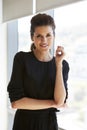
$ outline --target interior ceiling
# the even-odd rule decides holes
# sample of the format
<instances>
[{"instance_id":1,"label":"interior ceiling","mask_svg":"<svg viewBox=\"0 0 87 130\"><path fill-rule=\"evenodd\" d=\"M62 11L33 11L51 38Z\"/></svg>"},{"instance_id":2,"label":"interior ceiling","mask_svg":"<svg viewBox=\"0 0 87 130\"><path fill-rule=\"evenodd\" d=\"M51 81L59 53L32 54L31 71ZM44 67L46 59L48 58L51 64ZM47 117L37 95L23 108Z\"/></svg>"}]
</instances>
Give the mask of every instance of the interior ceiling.
<instances>
[{"instance_id":1,"label":"interior ceiling","mask_svg":"<svg viewBox=\"0 0 87 130\"><path fill-rule=\"evenodd\" d=\"M3 19L2 21L4 22L16 19L30 15L34 14L36 11L36 13L38 12L47 11L47 10L62 6L73 3L81 1L84 1L82 0L12 0L14 1L10 0L3 0L3 6L2 13L3 11L2 17L3 15Z\"/></svg>"},{"instance_id":2,"label":"interior ceiling","mask_svg":"<svg viewBox=\"0 0 87 130\"><path fill-rule=\"evenodd\" d=\"M84 0L52 0L54 1L50 0L36 0L36 12L38 12L46 10L53 8L54 8L66 5L77 2L82 1Z\"/></svg>"}]
</instances>

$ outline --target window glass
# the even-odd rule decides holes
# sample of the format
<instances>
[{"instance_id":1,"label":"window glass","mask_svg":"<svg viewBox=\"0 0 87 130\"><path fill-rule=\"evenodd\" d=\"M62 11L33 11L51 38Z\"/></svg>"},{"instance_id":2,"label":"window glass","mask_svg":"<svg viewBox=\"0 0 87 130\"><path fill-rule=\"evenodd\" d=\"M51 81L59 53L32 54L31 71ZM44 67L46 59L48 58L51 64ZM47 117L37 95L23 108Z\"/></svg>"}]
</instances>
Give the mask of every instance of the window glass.
<instances>
[{"instance_id":1,"label":"window glass","mask_svg":"<svg viewBox=\"0 0 87 130\"><path fill-rule=\"evenodd\" d=\"M69 77L68 84L69 94L68 105L69 107L65 109L67 110L62 109L62 110L58 115L59 126L62 126L68 130L68 129L71 130L75 129L76 130L86 130L87 128L86 124L87 120L87 18L86 14L87 10L87 1L83 1L85 2L77 2L77 3L66 6L61 7L54 10L54 17L56 25L56 35L54 51L58 45L60 45L64 46L66 54L66 60L68 60L70 67Z\"/></svg>"},{"instance_id":2,"label":"window glass","mask_svg":"<svg viewBox=\"0 0 87 130\"><path fill-rule=\"evenodd\" d=\"M32 16L29 16L24 18L18 19L18 34L19 38L17 39L19 40L18 43L19 41L18 47L18 51L29 51L30 49L31 43L32 43L30 35L30 21Z\"/></svg>"}]
</instances>

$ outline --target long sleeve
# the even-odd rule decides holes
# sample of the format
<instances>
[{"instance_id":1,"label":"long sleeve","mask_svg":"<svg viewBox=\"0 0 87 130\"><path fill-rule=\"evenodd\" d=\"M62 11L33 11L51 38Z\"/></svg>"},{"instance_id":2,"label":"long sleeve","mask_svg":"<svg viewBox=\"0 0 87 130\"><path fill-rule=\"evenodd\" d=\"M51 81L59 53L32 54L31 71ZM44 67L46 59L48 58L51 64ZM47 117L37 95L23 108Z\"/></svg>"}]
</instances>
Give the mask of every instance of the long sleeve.
<instances>
[{"instance_id":1,"label":"long sleeve","mask_svg":"<svg viewBox=\"0 0 87 130\"><path fill-rule=\"evenodd\" d=\"M9 97L11 102L19 99L23 97L24 97L23 82L23 72L24 68L23 59L23 54L24 53L20 52L16 54L14 58L13 64L12 75L11 73L11 78L8 85L7 90L9 94Z\"/></svg>"},{"instance_id":2,"label":"long sleeve","mask_svg":"<svg viewBox=\"0 0 87 130\"><path fill-rule=\"evenodd\" d=\"M67 82L69 73L69 66L68 62L64 60L63 63L63 79L66 92L66 97L64 103L65 103L68 97L68 86Z\"/></svg>"}]
</instances>

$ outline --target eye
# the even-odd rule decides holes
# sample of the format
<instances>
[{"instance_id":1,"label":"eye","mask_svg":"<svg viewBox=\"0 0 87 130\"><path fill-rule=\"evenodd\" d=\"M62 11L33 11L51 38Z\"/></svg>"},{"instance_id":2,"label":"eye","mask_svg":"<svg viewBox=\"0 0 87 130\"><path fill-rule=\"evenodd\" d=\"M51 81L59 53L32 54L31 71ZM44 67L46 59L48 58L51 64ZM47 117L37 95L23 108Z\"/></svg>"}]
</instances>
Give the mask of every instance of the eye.
<instances>
[{"instance_id":1,"label":"eye","mask_svg":"<svg viewBox=\"0 0 87 130\"><path fill-rule=\"evenodd\" d=\"M35 37L40 38L41 38L41 35L40 34Z\"/></svg>"},{"instance_id":2,"label":"eye","mask_svg":"<svg viewBox=\"0 0 87 130\"><path fill-rule=\"evenodd\" d=\"M51 34L47 34L46 37L50 38L52 35Z\"/></svg>"}]
</instances>

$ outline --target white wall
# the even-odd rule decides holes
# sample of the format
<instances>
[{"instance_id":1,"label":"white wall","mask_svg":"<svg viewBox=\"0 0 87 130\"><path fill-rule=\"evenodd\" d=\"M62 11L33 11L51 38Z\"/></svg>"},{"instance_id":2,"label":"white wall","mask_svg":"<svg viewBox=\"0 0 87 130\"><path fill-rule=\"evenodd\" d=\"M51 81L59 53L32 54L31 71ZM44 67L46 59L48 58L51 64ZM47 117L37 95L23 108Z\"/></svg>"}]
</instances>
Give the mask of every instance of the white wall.
<instances>
[{"instance_id":1,"label":"white wall","mask_svg":"<svg viewBox=\"0 0 87 130\"><path fill-rule=\"evenodd\" d=\"M7 85L7 24L3 23L5 24L1 24L2 20L2 0L0 0L0 130L7 130L7 89L6 91L7 87L6 87Z\"/></svg>"},{"instance_id":2,"label":"white wall","mask_svg":"<svg viewBox=\"0 0 87 130\"><path fill-rule=\"evenodd\" d=\"M15 20L13 21L12 21L8 23L7 24L7 84L9 81L11 76L13 63L13 59L15 54L18 50L18 22L19 21ZM7 126L8 124L7 129L8 130L12 130L14 115L14 110L12 110L11 106L10 108L11 105L8 97L7 96L8 102L7 106L8 110L8 121Z\"/></svg>"},{"instance_id":3,"label":"white wall","mask_svg":"<svg viewBox=\"0 0 87 130\"><path fill-rule=\"evenodd\" d=\"M7 40L7 30L6 32L7 28L7 24L0 24L0 130L7 130L7 86L6 88L7 84L7 42L6 44Z\"/></svg>"}]
</instances>

